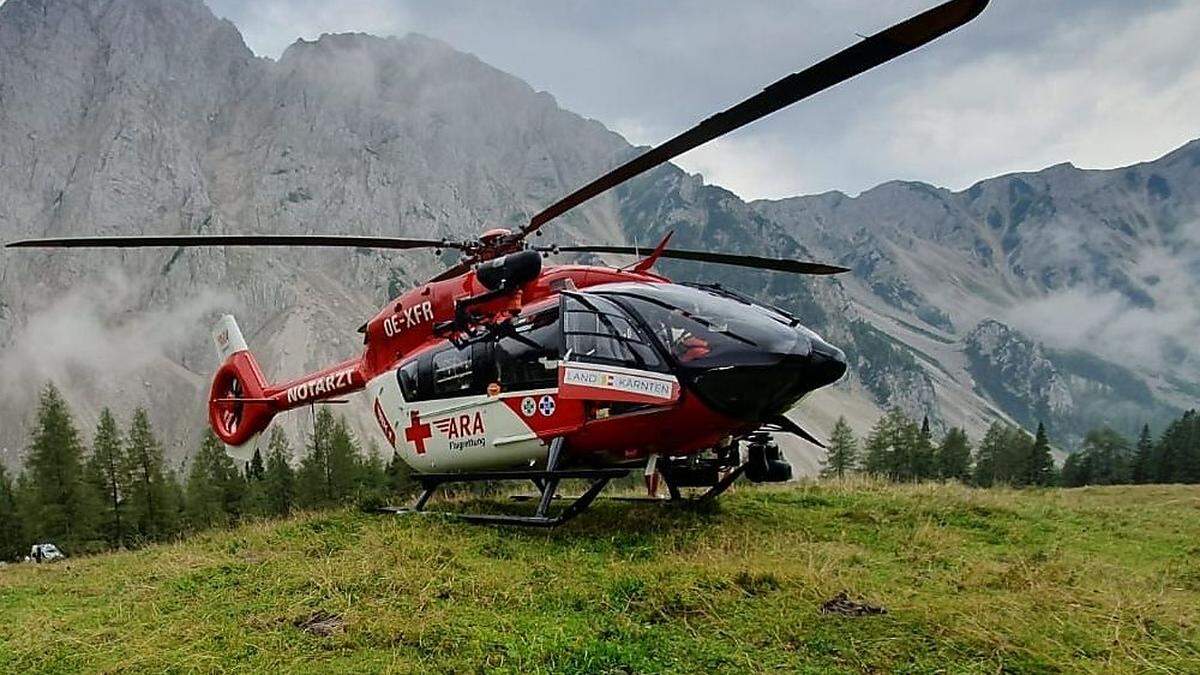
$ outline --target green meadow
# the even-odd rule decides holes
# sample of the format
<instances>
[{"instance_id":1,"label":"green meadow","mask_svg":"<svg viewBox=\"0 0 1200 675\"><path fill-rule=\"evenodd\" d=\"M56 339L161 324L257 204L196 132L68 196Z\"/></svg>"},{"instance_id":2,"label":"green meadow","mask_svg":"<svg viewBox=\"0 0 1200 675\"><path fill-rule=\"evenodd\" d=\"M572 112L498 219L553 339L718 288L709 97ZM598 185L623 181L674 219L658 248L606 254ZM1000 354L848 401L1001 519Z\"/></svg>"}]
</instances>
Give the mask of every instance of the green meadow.
<instances>
[{"instance_id":1,"label":"green meadow","mask_svg":"<svg viewBox=\"0 0 1200 675\"><path fill-rule=\"evenodd\" d=\"M895 485L859 480L771 489L740 486L707 510L601 500L592 510L555 531L478 527L437 516L385 516L350 510L314 513L199 535L182 542L43 565L0 566L0 672L201 671L587 672L1200 672L1200 487L1164 486L1021 490L979 490L939 484ZM859 616L822 612L821 605L844 590L851 600L885 608L887 613ZM449 505L453 508L524 509L500 499Z\"/></svg>"}]
</instances>

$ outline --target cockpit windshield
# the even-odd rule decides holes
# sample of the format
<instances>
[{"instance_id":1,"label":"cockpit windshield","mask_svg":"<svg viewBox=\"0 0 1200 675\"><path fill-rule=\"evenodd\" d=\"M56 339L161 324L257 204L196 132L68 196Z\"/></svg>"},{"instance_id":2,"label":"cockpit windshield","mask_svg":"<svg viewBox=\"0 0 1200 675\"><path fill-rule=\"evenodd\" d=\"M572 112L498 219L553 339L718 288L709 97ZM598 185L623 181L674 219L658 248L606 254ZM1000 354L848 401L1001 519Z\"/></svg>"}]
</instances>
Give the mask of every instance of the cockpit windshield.
<instances>
[{"instance_id":1,"label":"cockpit windshield","mask_svg":"<svg viewBox=\"0 0 1200 675\"><path fill-rule=\"evenodd\" d=\"M797 344L806 339L804 333L797 330L795 319L780 311L763 306L736 294L713 288L683 286L674 284L631 284L607 286L594 292L612 299L640 317L665 349L684 367L709 368L732 364L748 364L775 360L782 354L806 353L809 346Z\"/></svg>"}]
</instances>

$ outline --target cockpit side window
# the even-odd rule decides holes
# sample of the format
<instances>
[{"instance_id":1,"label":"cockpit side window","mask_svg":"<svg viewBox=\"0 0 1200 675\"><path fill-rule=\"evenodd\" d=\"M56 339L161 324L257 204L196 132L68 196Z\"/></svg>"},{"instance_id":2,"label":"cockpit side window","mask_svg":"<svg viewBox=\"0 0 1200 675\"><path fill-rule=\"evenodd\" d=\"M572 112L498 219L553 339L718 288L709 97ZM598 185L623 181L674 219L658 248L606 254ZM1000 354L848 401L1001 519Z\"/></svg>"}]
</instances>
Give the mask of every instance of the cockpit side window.
<instances>
[{"instance_id":1,"label":"cockpit side window","mask_svg":"<svg viewBox=\"0 0 1200 675\"><path fill-rule=\"evenodd\" d=\"M551 310L543 311L514 321L512 333L495 340L481 340L460 347L448 342L405 363L397 371L398 384L407 403L484 394L492 383L498 383L505 392L557 387L557 367L561 352L559 309L555 305Z\"/></svg>"},{"instance_id":2,"label":"cockpit side window","mask_svg":"<svg viewBox=\"0 0 1200 675\"><path fill-rule=\"evenodd\" d=\"M662 370L663 364L661 359L645 337L619 306L609 299L593 295L573 294L564 296L563 332L567 358L580 361L610 364L645 370Z\"/></svg>"}]
</instances>

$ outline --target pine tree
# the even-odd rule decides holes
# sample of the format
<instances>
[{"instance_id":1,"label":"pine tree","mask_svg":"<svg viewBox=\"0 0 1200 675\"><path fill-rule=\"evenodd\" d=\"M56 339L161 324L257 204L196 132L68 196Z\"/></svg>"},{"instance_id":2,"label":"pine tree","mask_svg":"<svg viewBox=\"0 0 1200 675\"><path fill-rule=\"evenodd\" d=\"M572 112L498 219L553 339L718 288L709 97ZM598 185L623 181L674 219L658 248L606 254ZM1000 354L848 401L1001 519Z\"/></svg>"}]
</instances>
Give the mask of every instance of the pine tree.
<instances>
[{"instance_id":1,"label":"pine tree","mask_svg":"<svg viewBox=\"0 0 1200 675\"><path fill-rule=\"evenodd\" d=\"M973 481L976 485L983 487L989 487L995 484L998 478L998 465L1005 455L1008 434L1004 426L998 422L994 422L986 432L977 449L976 454Z\"/></svg>"},{"instance_id":2,"label":"pine tree","mask_svg":"<svg viewBox=\"0 0 1200 675\"><path fill-rule=\"evenodd\" d=\"M31 527L32 535L39 540L57 543L69 549L77 549L91 545L95 536L94 519L97 504L93 490L85 482L82 445L67 405L53 384L47 384L40 397L36 426L26 460L32 486L31 507L34 517L26 521Z\"/></svg>"},{"instance_id":3,"label":"pine tree","mask_svg":"<svg viewBox=\"0 0 1200 675\"><path fill-rule=\"evenodd\" d=\"M206 430L200 447L192 460L186 488L186 512L188 520L193 528L200 528L224 526L235 522L241 517L246 488L244 480L230 457L226 454L224 446L211 430Z\"/></svg>"},{"instance_id":4,"label":"pine tree","mask_svg":"<svg viewBox=\"0 0 1200 675\"><path fill-rule=\"evenodd\" d=\"M15 487L3 463L0 463L0 561L9 561L17 559L28 549L28 543L25 538L22 518L18 506Z\"/></svg>"},{"instance_id":5,"label":"pine tree","mask_svg":"<svg viewBox=\"0 0 1200 675\"><path fill-rule=\"evenodd\" d=\"M1107 485L1128 483L1131 474L1130 467L1132 460L1128 441L1118 433L1107 427L1089 432L1085 437L1082 451L1090 465L1088 484Z\"/></svg>"},{"instance_id":6,"label":"pine tree","mask_svg":"<svg viewBox=\"0 0 1200 675\"><path fill-rule=\"evenodd\" d=\"M900 415L895 422L895 431L896 465L893 475L897 480L906 481L915 481L921 478L921 472L927 463L926 457L932 452L931 448L924 447L920 426L905 416Z\"/></svg>"},{"instance_id":7,"label":"pine tree","mask_svg":"<svg viewBox=\"0 0 1200 675\"><path fill-rule=\"evenodd\" d=\"M246 463L245 470L245 491L241 511L244 515L261 517L272 515L267 494L265 478L266 471L261 450L256 446L251 461Z\"/></svg>"},{"instance_id":8,"label":"pine tree","mask_svg":"<svg viewBox=\"0 0 1200 675\"><path fill-rule=\"evenodd\" d=\"M195 530L204 529L224 524L226 521L222 506L220 488L210 475L213 462L209 455L220 448L218 439L206 432L199 449L190 459L185 488L185 516L189 527ZM210 438L218 443L212 444Z\"/></svg>"},{"instance_id":9,"label":"pine tree","mask_svg":"<svg viewBox=\"0 0 1200 675\"><path fill-rule=\"evenodd\" d=\"M1170 424L1154 448L1151 474L1155 482L1164 483L1200 483L1200 418L1195 410L1191 410Z\"/></svg>"},{"instance_id":10,"label":"pine tree","mask_svg":"<svg viewBox=\"0 0 1200 675\"><path fill-rule=\"evenodd\" d=\"M1082 453L1077 452L1070 455L1065 459L1062 471L1061 484L1066 487L1079 487L1090 483L1090 469L1087 459Z\"/></svg>"},{"instance_id":11,"label":"pine tree","mask_svg":"<svg viewBox=\"0 0 1200 675\"><path fill-rule=\"evenodd\" d=\"M180 481L178 473L174 469L166 468L164 475L164 488L165 506L164 511L166 518L167 530L163 533L166 538L176 537L182 533L186 522L185 506L186 500L183 486Z\"/></svg>"},{"instance_id":12,"label":"pine tree","mask_svg":"<svg viewBox=\"0 0 1200 675\"><path fill-rule=\"evenodd\" d=\"M821 473L821 477L832 477L843 478L846 473L855 471L858 466L858 445L853 433L844 416L840 416L836 422L831 434L829 444Z\"/></svg>"},{"instance_id":13,"label":"pine tree","mask_svg":"<svg viewBox=\"0 0 1200 675\"><path fill-rule=\"evenodd\" d=\"M1180 470L1177 477L1178 482L1193 484L1200 483L1200 414L1195 410L1190 410L1180 418L1181 452Z\"/></svg>"},{"instance_id":14,"label":"pine tree","mask_svg":"<svg viewBox=\"0 0 1200 675\"><path fill-rule=\"evenodd\" d=\"M151 541L160 540L168 536L173 528L166 502L166 488L162 445L155 436L146 411L140 407L135 409L127 439L127 470L130 478L128 493L129 511L132 528L140 538Z\"/></svg>"},{"instance_id":15,"label":"pine tree","mask_svg":"<svg viewBox=\"0 0 1200 675\"><path fill-rule=\"evenodd\" d=\"M39 494L30 472L27 468L18 475L14 485L14 496L18 520L22 523L21 532L25 544L22 548L22 555L29 552L28 546L39 538L38 529L38 520L40 512Z\"/></svg>"},{"instance_id":16,"label":"pine tree","mask_svg":"<svg viewBox=\"0 0 1200 675\"><path fill-rule=\"evenodd\" d=\"M1179 476L1181 461L1180 453L1181 423L1179 419L1171 423L1163 433L1158 443L1154 445L1150 470L1151 482L1163 484L1176 482Z\"/></svg>"},{"instance_id":17,"label":"pine tree","mask_svg":"<svg viewBox=\"0 0 1200 675\"><path fill-rule=\"evenodd\" d=\"M286 434L276 426L270 433L264 480L268 511L273 516L287 516L296 505L296 479L291 465L292 453Z\"/></svg>"},{"instance_id":18,"label":"pine tree","mask_svg":"<svg viewBox=\"0 0 1200 675\"><path fill-rule=\"evenodd\" d=\"M935 464L935 451L928 416L924 416L918 435L912 440L913 448L910 454L910 472L914 480L923 480L935 477L936 473Z\"/></svg>"},{"instance_id":19,"label":"pine tree","mask_svg":"<svg viewBox=\"0 0 1200 675\"><path fill-rule=\"evenodd\" d=\"M307 454L302 461L298 476L300 504L309 507L320 507L342 503L352 495L358 473L357 444L344 419L335 419L329 408L324 407L317 413L313 435L308 445Z\"/></svg>"},{"instance_id":20,"label":"pine tree","mask_svg":"<svg viewBox=\"0 0 1200 675\"><path fill-rule=\"evenodd\" d=\"M875 476L887 476L891 468L893 449L891 442L892 434L888 424L888 417L885 415L880 417L872 427L865 440L863 451L863 467L866 472Z\"/></svg>"},{"instance_id":21,"label":"pine tree","mask_svg":"<svg viewBox=\"0 0 1200 675\"><path fill-rule=\"evenodd\" d=\"M103 506L100 511L99 525L111 547L122 547L127 543L130 524L126 512L126 502L130 484L129 463L117 423L107 407L101 411L93 442L93 450L87 466L88 478L96 492L98 500Z\"/></svg>"},{"instance_id":22,"label":"pine tree","mask_svg":"<svg viewBox=\"0 0 1200 675\"><path fill-rule=\"evenodd\" d=\"M313 433L307 445L306 454L302 460L297 474L298 490L298 500L301 505L309 508L325 506L333 502L329 473L329 454L335 422L332 412L326 407L321 407L315 418Z\"/></svg>"},{"instance_id":23,"label":"pine tree","mask_svg":"<svg viewBox=\"0 0 1200 675\"><path fill-rule=\"evenodd\" d=\"M265 470L264 461L260 449L256 447L247 470L247 479L261 481L265 478Z\"/></svg>"},{"instance_id":24,"label":"pine tree","mask_svg":"<svg viewBox=\"0 0 1200 675\"><path fill-rule=\"evenodd\" d=\"M1034 439L1022 429L1015 427L1006 427L998 449L994 473L994 482L1007 484L1023 488L1027 483L1027 476L1030 472L1028 463L1031 456Z\"/></svg>"},{"instance_id":25,"label":"pine tree","mask_svg":"<svg viewBox=\"0 0 1200 675\"><path fill-rule=\"evenodd\" d=\"M900 481L919 480L933 476L934 451L927 433L898 409L893 409L881 418L872 429L864 448L865 453L864 468L869 473Z\"/></svg>"},{"instance_id":26,"label":"pine tree","mask_svg":"<svg viewBox=\"0 0 1200 675\"><path fill-rule=\"evenodd\" d=\"M356 482L360 474L359 447L344 417L339 417L332 433L329 456L329 483L331 487L331 496L335 502L344 502L353 495Z\"/></svg>"},{"instance_id":27,"label":"pine tree","mask_svg":"<svg viewBox=\"0 0 1200 675\"><path fill-rule=\"evenodd\" d=\"M963 429L955 427L948 431L936 451L937 476L944 480L957 480L966 483L971 477L971 447L967 434Z\"/></svg>"},{"instance_id":28,"label":"pine tree","mask_svg":"<svg viewBox=\"0 0 1200 675\"><path fill-rule=\"evenodd\" d=\"M900 416L899 410L893 410L879 419L873 427L868 436L864 449L865 453L864 468L869 474L895 479L898 473L898 453L897 444L898 426L897 421Z\"/></svg>"},{"instance_id":29,"label":"pine tree","mask_svg":"<svg viewBox=\"0 0 1200 675\"><path fill-rule=\"evenodd\" d=\"M1150 482L1153 478L1152 467L1154 452L1154 445L1148 424L1144 424L1137 442L1131 477L1134 483L1142 484Z\"/></svg>"},{"instance_id":30,"label":"pine tree","mask_svg":"<svg viewBox=\"0 0 1200 675\"><path fill-rule=\"evenodd\" d=\"M266 492L266 481L255 479L252 473L243 479L244 492L239 509L240 515L246 517L264 517L272 515Z\"/></svg>"},{"instance_id":31,"label":"pine tree","mask_svg":"<svg viewBox=\"0 0 1200 675\"><path fill-rule=\"evenodd\" d=\"M383 494L387 489L387 477L385 468L377 445L372 441L369 446L366 456L359 465L357 482L360 492L368 494Z\"/></svg>"},{"instance_id":32,"label":"pine tree","mask_svg":"<svg viewBox=\"0 0 1200 675\"><path fill-rule=\"evenodd\" d=\"M1029 455L1026 460L1024 482L1028 485L1046 486L1052 484L1054 479L1054 466L1047 434L1043 423L1039 422L1035 439L1033 443L1029 448Z\"/></svg>"}]
</instances>

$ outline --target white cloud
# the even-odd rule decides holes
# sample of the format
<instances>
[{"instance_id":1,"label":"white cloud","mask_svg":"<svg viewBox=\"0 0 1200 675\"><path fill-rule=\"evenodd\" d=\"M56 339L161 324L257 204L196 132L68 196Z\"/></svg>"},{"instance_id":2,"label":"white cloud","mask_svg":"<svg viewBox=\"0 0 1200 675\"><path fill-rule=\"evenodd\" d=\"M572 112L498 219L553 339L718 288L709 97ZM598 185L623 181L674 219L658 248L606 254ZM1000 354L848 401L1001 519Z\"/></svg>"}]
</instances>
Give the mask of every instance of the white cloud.
<instances>
[{"instance_id":1,"label":"white cloud","mask_svg":"<svg viewBox=\"0 0 1200 675\"><path fill-rule=\"evenodd\" d=\"M0 371L6 374L0 381L0 402L18 403L29 400L29 385L51 381L63 386L82 377L99 381L119 381L182 349L194 338L197 330L207 331L211 317L217 310L226 309L235 303L231 295L199 288L189 301L173 307L130 314L129 308L138 304L143 288L120 273L114 272L104 278L78 287L44 309L30 316L15 332L0 357Z\"/></svg>"},{"instance_id":2,"label":"white cloud","mask_svg":"<svg viewBox=\"0 0 1200 675\"><path fill-rule=\"evenodd\" d=\"M858 125L859 142L877 149L886 165L892 166L898 176L923 178L953 188L964 188L979 179L1006 171L1036 169L1067 160L1088 168L1110 168L1159 157L1200 134L1200 56L1193 39L1200 26L1200 4L1192 3L1146 14L1118 27L1094 20L1053 35L1052 40L1021 53L999 53L969 62L944 75L935 98L921 92L905 93L906 86L895 85L880 121Z\"/></svg>"},{"instance_id":3,"label":"white cloud","mask_svg":"<svg viewBox=\"0 0 1200 675\"><path fill-rule=\"evenodd\" d=\"M214 13L235 22L247 44L257 55L278 58L287 47L300 38L312 40L324 33L363 32L383 37L405 34L411 21L404 5L390 0L354 0L343 2L326 2L322 0L257 0L250 2L217 0L208 2Z\"/></svg>"},{"instance_id":4,"label":"white cloud","mask_svg":"<svg viewBox=\"0 0 1200 675\"><path fill-rule=\"evenodd\" d=\"M1200 221L1183 229L1172 243L1142 250L1131 269L1136 279L1155 279L1156 283L1143 287L1154 301L1154 307L1139 307L1115 290L1077 287L1015 306L1006 322L1038 339L1059 348L1082 348L1096 352L1116 362L1175 372L1186 377L1200 374L1200 361L1194 351L1194 336L1200 335L1200 276ZM1185 363L1178 362L1172 354L1171 346L1181 346L1193 350Z\"/></svg>"},{"instance_id":5,"label":"white cloud","mask_svg":"<svg viewBox=\"0 0 1200 675\"><path fill-rule=\"evenodd\" d=\"M820 184L824 160L813 155L793 139L773 134L759 134L720 138L680 156L676 163L689 172L702 174L706 182L724 187L745 198L784 198L812 191L813 186Z\"/></svg>"},{"instance_id":6,"label":"white cloud","mask_svg":"<svg viewBox=\"0 0 1200 675\"><path fill-rule=\"evenodd\" d=\"M919 51L757 123L679 160L682 166L749 199L838 189L852 194L893 178L920 180L957 188L1006 171L1036 169L1068 160L1088 167L1109 167L1154 158L1200 134L1200 55L1193 38L1200 30L1200 3L1170 0L1136 3L1121 0L995 1L977 21ZM316 0L208 0L218 14L232 18L257 53L274 57L298 37L313 38L324 32L361 31L384 35L419 31L444 40L555 95L564 107L608 124L637 144L656 144L776 79L853 43L854 32L871 33L932 4L927 0L899 0L890 3L745 0L734 9L719 0L660 2L555 3L524 0L497 3L468 0L349 0L333 3Z\"/></svg>"}]
</instances>

